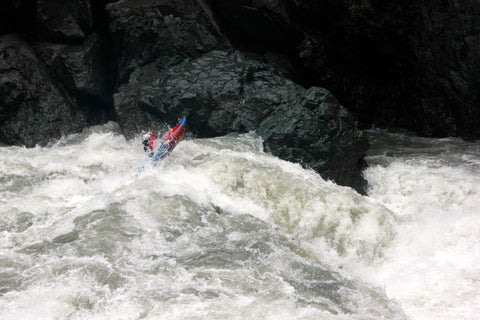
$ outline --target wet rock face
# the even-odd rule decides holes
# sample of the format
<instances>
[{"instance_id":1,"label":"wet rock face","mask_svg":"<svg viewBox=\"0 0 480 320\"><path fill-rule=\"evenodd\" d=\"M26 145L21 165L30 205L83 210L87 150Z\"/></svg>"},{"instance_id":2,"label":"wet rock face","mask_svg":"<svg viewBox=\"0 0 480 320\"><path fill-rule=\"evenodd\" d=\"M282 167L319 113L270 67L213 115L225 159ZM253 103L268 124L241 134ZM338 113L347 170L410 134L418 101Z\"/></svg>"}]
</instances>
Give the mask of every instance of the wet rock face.
<instances>
[{"instance_id":1,"label":"wet rock face","mask_svg":"<svg viewBox=\"0 0 480 320\"><path fill-rule=\"evenodd\" d=\"M8 35L0 37L0 102L0 140L7 144L22 144L33 148L37 143L44 144L53 138L58 138L65 134L77 132L87 124L85 119L77 104L63 91L55 83L49 73L39 60L33 50L22 40L16 36Z\"/></svg>"},{"instance_id":2,"label":"wet rock face","mask_svg":"<svg viewBox=\"0 0 480 320\"><path fill-rule=\"evenodd\" d=\"M336 99L330 92L323 88L313 87L307 90L280 75L276 69L236 51L213 51L198 58L185 61L166 70L159 69L154 64L145 66L132 73L130 83L120 88L120 92L114 96L117 113L121 115L121 125L126 136L132 136L144 126L145 112L152 113L154 120L166 120L173 123L179 115L187 114L189 118L189 130L200 137L218 136L233 132L241 133L255 131L264 138L266 149L282 159L300 163L321 173L324 178L332 179L341 184L352 186L362 193L365 185L360 173L365 164L363 158L369 144L356 127L355 119Z\"/></svg>"},{"instance_id":3,"label":"wet rock face","mask_svg":"<svg viewBox=\"0 0 480 320\"><path fill-rule=\"evenodd\" d=\"M17 32L3 36L3 43L1 53L2 67L2 93L6 99L0 103L2 118L0 141L7 144L23 144L29 146L46 144L50 139L81 130L86 126L102 123L114 119L112 96L114 84L114 78L110 62L108 36L102 29L104 16L98 13L98 4L105 1L96 2L93 9L89 0L46 1L42 0L4 0L1 15L4 19L0 20L0 33Z\"/></svg>"},{"instance_id":4,"label":"wet rock face","mask_svg":"<svg viewBox=\"0 0 480 320\"><path fill-rule=\"evenodd\" d=\"M302 90L296 101L290 101L280 106L266 118L262 121L257 131L264 139L267 147L273 154L283 159L294 162L299 162L306 167L311 168L320 173L324 179L331 179L341 185L351 186L362 194L366 186L366 182L361 175L362 170L366 167L364 156L369 147L369 143L362 133L358 131L356 121L350 112L339 104L337 100L328 90L318 87L313 87L305 91Z\"/></svg>"}]
</instances>

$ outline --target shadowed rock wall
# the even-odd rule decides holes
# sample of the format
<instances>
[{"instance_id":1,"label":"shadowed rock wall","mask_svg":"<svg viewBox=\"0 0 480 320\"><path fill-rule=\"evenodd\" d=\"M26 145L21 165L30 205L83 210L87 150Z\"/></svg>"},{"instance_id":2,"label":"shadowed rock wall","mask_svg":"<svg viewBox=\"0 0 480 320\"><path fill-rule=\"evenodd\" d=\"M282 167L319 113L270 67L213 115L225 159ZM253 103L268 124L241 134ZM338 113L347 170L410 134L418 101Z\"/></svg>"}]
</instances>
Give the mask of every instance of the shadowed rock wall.
<instances>
[{"instance_id":1,"label":"shadowed rock wall","mask_svg":"<svg viewBox=\"0 0 480 320\"><path fill-rule=\"evenodd\" d=\"M460 136L467 139L478 139L480 135L479 83L478 78L479 70L480 2L473 0L394 0L390 1L370 0L274 0L236 0L230 1L208 0L216 13L221 26L234 45L265 53L270 50L286 53L295 67L291 77L306 87L313 85L325 87L332 91L346 107L356 115L362 128L374 126L395 130L410 130L426 136Z\"/></svg>"}]
</instances>

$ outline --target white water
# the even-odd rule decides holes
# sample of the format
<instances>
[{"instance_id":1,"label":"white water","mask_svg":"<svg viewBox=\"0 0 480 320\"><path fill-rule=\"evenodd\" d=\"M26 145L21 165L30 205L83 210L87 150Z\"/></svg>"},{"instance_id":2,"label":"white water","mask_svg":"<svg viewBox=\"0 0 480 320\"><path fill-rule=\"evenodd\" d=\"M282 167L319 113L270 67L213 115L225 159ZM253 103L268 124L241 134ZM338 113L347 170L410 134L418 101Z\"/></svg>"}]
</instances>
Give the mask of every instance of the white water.
<instances>
[{"instance_id":1,"label":"white water","mask_svg":"<svg viewBox=\"0 0 480 320\"><path fill-rule=\"evenodd\" d=\"M370 197L362 197L350 189L323 180L318 174L261 152L261 140L253 135L232 136L214 139L188 139L181 142L170 157L156 167L149 166L137 177L138 169L146 161L140 140L125 141L114 122L67 138L44 148L2 147L0 153L0 319L401 319L475 319L479 313L479 212L480 152L477 145L454 140L414 140L400 145L386 156L381 141L398 144L397 136L381 135L369 158L372 167L365 172L371 186Z\"/></svg>"},{"instance_id":2,"label":"white water","mask_svg":"<svg viewBox=\"0 0 480 320\"><path fill-rule=\"evenodd\" d=\"M398 219L396 227L397 236L385 252L385 256L377 261L364 271L365 278L372 279L374 283L384 285L389 296L400 301L403 309L412 319L480 319L480 144L464 142L458 139L430 139L377 133L373 143L376 148L371 151L372 155L369 159L371 166L365 173L371 187L369 194L394 212Z\"/></svg>"}]
</instances>

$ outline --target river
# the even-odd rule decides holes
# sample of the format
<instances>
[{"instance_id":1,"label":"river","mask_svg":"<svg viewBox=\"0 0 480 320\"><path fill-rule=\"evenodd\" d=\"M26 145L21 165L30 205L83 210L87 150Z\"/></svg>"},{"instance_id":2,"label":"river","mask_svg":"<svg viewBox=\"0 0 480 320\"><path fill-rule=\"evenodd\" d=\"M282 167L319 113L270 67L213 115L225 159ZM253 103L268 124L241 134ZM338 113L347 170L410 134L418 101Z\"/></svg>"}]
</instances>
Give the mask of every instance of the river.
<instances>
[{"instance_id":1,"label":"river","mask_svg":"<svg viewBox=\"0 0 480 320\"><path fill-rule=\"evenodd\" d=\"M363 196L348 188L323 179L316 173L262 152L262 140L254 134L234 135L209 139L185 138L169 157L156 166L149 165L139 138L128 141L122 136L117 124L112 122L64 138L45 147L0 147L0 319L380 319L476 319L480 311L480 145L456 139L429 139L377 131L368 131L372 146L367 158L370 167L364 173L369 185L368 196Z\"/></svg>"}]
</instances>

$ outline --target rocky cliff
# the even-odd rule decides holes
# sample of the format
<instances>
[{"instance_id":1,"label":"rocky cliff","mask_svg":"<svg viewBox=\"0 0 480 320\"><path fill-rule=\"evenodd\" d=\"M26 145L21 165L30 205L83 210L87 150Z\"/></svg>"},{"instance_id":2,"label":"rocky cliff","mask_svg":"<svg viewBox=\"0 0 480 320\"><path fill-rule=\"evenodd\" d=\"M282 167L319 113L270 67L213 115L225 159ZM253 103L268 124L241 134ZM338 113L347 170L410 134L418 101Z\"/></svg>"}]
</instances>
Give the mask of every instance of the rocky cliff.
<instances>
[{"instance_id":1,"label":"rocky cliff","mask_svg":"<svg viewBox=\"0 0 480 320\"><path fill-rule=\"evenodd\" d=\"M295 67L292 77L305 86L317 85L329 88L345 106L357 116L362 128L374 126L396 130L407 129L428 136L460 136L467 139L478 139L480 135L479 123L480 119L480 89L478 80L480 55L480 2L472 0L407 0L380 1L376 0L291 0L235 0L231 1L209 0L224 31L235 45L265 53L271 51L288 56Z\"/></svg>"},{"instance_id":2,"label":"rocky cliff","mask_svg":"<svg viewBox=\"0 0 480 320\"><path fill-rule=\"evenodd\" d=\"M426 136L460 136L467 139L478 139L480 135L480 83L476 78L480 68L480 3L472 0L386 1L368 0L178 0L124 0L120 1L66 0L4 0L0 7L0 143L33 146L92 125L111 120L118 121L127 139L145 130L145 112L149 112L158 126L173 121L181 114L188 114L190 128L199 138L254 130L265 139L265 149L280 157L313 168L325 177L363 191L364 183L361 173L368 144L359 129L374 126L395 130L410 130Z\"/></svg>"}]
</instances>

